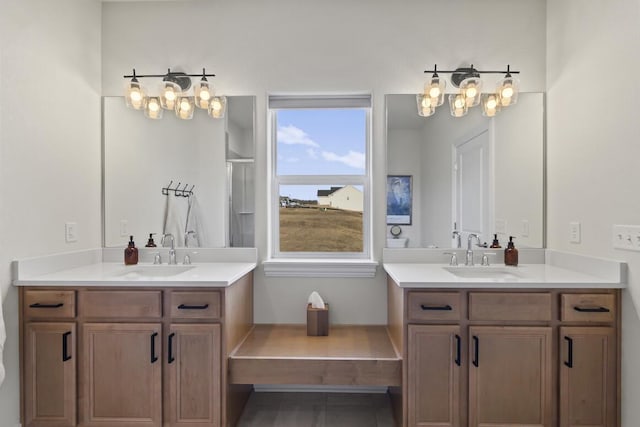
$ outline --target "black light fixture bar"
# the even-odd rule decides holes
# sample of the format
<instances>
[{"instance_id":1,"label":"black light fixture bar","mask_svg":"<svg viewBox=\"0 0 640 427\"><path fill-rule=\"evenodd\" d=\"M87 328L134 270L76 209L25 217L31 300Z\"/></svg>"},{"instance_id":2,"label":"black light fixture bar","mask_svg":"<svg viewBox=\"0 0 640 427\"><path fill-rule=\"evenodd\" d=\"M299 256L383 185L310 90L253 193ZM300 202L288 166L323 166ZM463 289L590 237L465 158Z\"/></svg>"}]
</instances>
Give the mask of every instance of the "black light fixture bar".
<instances>
[{"instance_id":1,"label":"black light fixture bar","mask_svg":"<svg viewBox=\"0 0 640 427\"><path fill-rule=\"evenodd\" d=\"M124 75L123 78L161 78L165 77L169 75L173 75L187 77L215 77L215 74L208 74L204 73L194 74L187 74L182 72L172 71L168 68L168 72L164 74L147 74L145 75L137 74L133 68L133 74L129 75Z\"/></svg>"},{"instance_id":2,"label":"black light fixture bar","mask_svg":"<svg viewBox=\"0 0 640 427\"><path fill-rule=\"evenodd\" d=\"M473 70L473 72L480 74L509 74L507 73L515 74L519 74L521 71L512 71L508 65L507 70L501 71L482 71L475 69L472 64L470 67L462 67L456 70L440 70L436 67L432 70L425 70L424 73L456 73L467 72ZM133 76L128 76L131 77Z\"/></svg>"}]
</instances>

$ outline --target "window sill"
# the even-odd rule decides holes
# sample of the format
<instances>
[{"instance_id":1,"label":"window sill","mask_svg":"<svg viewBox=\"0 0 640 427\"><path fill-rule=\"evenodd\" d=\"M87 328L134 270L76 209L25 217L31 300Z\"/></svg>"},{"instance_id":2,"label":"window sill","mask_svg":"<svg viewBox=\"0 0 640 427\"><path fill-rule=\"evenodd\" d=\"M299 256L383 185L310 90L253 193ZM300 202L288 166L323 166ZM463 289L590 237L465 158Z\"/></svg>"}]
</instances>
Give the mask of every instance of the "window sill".
<instances>
[{"instance_id":1,"label":"window sill","mask_svg":"<svg viewBox=\"0 0 640 427\"><path fill-rule=\"evenodd\" d=\"M370 278L375 277L378 262L372 260L356 259L353 260L339 259L269 259L262 262L266 277L326 277L333 278L337 277L344 278Z\"/></svg>"}]
</instances>

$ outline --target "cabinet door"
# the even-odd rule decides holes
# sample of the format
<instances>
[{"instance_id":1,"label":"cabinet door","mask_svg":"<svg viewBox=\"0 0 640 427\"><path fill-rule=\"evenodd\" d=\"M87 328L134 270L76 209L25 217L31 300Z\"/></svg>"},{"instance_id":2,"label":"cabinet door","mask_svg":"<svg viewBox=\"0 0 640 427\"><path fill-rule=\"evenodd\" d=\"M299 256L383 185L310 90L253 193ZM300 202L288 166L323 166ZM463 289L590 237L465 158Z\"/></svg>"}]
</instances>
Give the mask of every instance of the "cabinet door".
<instances>
[{"instance_id":1,"label":"cabinet door","mask_svg":"<svg viewBox=\"0 0 640 427\"><path fill-rule=\"evenodd\" d=\"M517 426L521 427L530 426L551 426L552 405L551 401L552 389L552 327L482 327L469 327L470 344L469 358L471 362L469 368L469 426Z\"/></svg>"},{"instance_id":2,"label":"cabinet door","mask_svg":"<svg viewBox=\"0 0 640 427\"><path fill-rule=\"evenodd\" d=\"M216 427L220 425L221 397L221 390L220 377L221 373L220 324L172 324L170 329L167 341L167 391L166 426L194 427L199 426Z\"/></svg>"},{"instance_id":3,"label":"cabinet door","mask_svg":"<svg viewBox=\"0 0 640 427\"><path fill-rule=\"evenodd\" d=\"M587 426L592 427L614 427L616 423L616 397L617 390L616 379L617 375L616 366L616 336L614 328L606 327L561 327L560 332L560 347L561 351L560 372L560 427L567 427Z\"/></svg>"},{"instance_id":4,"label":"cabinet door","mask_svg":"<svg viewBox=\"0 0 640 427\"><path fill-rule=\"evenodd\" d=\"M461 349L460 326L451 326L408 325L408 426L452 427L460 425L460 385Z\"/></svg>"},{"instance_id":5,"label":"cabinet door","mask_svg":"<svg viewBox=\"0 0 640 427\"><path fill-rule=\"evenodd\" d=\"M96 426L143 427L160 426L162 413L161 400L161 324L96 324L88 323L83 326L82 336L83 346L81 375L83 394L80 401L81 409L81 426Z\"/></svg>"},{"instance_id":6,"label":"cabinet door","mask_svg":"<svg viewBox=\"0 0 640 427\"><path fill-rule=\"evenodd\" d=\"M76 356L75 351L76 323L40 323L35 322L25 324L24 337L24 393L25 427L63 427L76 425Z\"/></svg>"}]
</instances>

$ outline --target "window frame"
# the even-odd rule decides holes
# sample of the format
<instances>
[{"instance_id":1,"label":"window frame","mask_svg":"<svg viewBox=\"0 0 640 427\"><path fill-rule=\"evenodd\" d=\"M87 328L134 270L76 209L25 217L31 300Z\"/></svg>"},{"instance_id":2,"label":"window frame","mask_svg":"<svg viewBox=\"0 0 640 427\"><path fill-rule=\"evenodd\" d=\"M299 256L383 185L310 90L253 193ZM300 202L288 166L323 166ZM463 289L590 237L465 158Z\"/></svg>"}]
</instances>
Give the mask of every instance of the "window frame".
<instances>
[{"instance_id":1,"label":"window frame","mask_svg":"<svg viewBox=\"0 0 640 427\"><path fill-rule=\"evenodd\" d=\"M354 261L370 261L372 254L372 237L371 232L372 214L371 191L372 176L371 172L372 134L372 94L346 94L344 95L289 95L285 96L273 95L268 96L269 147L270 153L270 196L269 200L270 208L269 253L272 260L290 261L301 260L327 261L334 263L341 260L349 261L352 266ZM278 175L278 148L277 133L278 129L277 116L279 111L291 109L362 109L365 113L365 169L363 174L353 175ZM341 186L352 185L362 187L363 193L363 209L362 218L363 240L363 252L286 252L280 251L280 220L279 216L280 202L280 187L285 185L314 185Z\"/></svg>"}]
</instances>

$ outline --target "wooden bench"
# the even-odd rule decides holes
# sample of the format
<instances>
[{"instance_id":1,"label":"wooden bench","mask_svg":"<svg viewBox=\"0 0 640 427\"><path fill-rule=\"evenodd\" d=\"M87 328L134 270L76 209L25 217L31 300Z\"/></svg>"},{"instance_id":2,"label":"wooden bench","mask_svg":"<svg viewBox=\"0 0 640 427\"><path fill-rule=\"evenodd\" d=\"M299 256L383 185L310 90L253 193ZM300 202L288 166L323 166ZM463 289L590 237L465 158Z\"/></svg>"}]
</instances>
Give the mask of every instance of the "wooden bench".
<instances>
[{"instance_id":1,"label":"wooden bench","mask_svg":"<svg viewBox=\"0 0 640 427\"><path fill-rule=\"evenodd\" d=\"M306 336L306 325L283 325L257 324L241 345L231 353L229 360L229 383L234 384L277 384L402 386L402 360L392 345L385 325L348 326L332 325L328 336Z\"/></svg>"}]
</instances>

